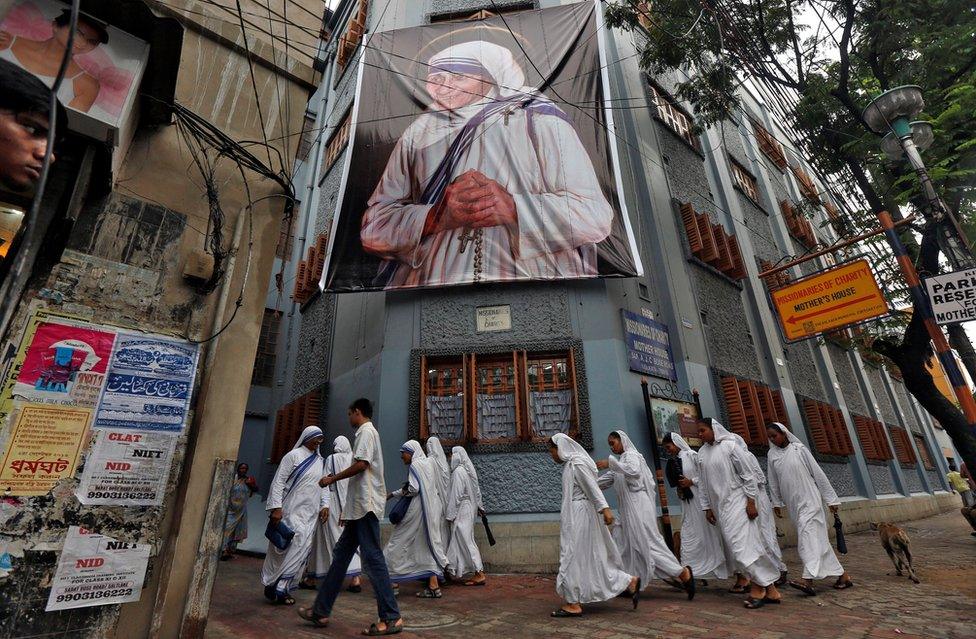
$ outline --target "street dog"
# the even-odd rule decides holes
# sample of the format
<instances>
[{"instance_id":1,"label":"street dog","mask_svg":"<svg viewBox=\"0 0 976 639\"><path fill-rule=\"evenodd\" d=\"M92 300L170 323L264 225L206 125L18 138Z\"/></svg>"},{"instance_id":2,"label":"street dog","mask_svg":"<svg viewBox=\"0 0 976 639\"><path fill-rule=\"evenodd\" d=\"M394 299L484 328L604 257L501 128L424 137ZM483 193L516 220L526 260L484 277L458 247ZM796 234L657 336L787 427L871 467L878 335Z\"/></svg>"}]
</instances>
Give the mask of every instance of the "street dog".
<instances>
[{"instance_id":1,"label":"street dog","mask_svg":"<svg viewBox=\"0 0 976 639\"><path fill-rule=\"evenodd\" d=\"M871 529L878 531L883 548L891 559L896 569L896 574L901 577L906 569L908 576L914 583L921 583L913 568L910 540L906 532L894 524L886 522L871 522Z\"/></svg>"}]
</instances>

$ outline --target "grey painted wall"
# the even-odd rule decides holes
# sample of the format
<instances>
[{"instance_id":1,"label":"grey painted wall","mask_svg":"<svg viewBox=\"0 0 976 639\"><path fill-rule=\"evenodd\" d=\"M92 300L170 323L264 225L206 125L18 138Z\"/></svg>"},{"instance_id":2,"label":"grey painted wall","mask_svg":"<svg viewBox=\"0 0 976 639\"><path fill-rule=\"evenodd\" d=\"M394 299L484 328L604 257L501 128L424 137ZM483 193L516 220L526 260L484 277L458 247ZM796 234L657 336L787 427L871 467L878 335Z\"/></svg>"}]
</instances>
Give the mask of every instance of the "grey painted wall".
<instances>
[{"instance_id":1,"label":"grey painted wall","mask_svg":"<svg viewBox=\"0 0 976 639\"><path fill-rule=\"evenodd\" d=\"M891 472L887 465L868 464L867 468L875 491L878 495L893 494L897 491Z\"/></svg>"},{"instance_id":2,"label":"grey painted wall","mask_svg":"<svg viewBox=\"0 0 976 639\"><path fill-rule=\"evenodd\" d=\"M844 399L851 412L865 416L871 415L859 386L857 377L848 353L843 349L833 344L828 342L826 347Z\"/></svg>"},{"instance_id":3,"label":"grey painted wall","mask_svg":"<svg viewBox=\"0 0 976 639\"><path fill-rule=\"evenodd\" d=\"M827 462L820 462L820 464L831 483L838 496L845 497L850 497L857 496L858 492L852 469L850 464Z\"/></svg>"}]
</instances>

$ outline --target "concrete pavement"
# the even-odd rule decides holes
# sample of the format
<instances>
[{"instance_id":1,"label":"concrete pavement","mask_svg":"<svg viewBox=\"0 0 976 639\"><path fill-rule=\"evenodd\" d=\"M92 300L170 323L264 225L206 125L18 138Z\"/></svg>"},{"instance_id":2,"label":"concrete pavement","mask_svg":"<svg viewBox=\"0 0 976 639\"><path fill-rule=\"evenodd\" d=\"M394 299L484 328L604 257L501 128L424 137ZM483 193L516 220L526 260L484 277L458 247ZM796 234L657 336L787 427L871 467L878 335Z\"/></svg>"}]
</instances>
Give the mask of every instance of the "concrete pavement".
<instances>
[{"instance_id":1,"label":"concrete pavement","mask_svg":"<svg viewBox=\"0 0 976 639\"><path fill-rule=\"evenodd\" d=\"M837 592L829 588L830 582L823 582L818 597L809 598L786 586L783 604L751 612L742 607L742 596L725 592L730 582L710 582L690 604L683 594L660 583L650 585L636 613L623 598L586 608L586 617L575 620L551 620L547 614L559 604L552 575L491 575L489 585L483 588L448 587L442 600L418 600L415 585L404 585L399 599L406 629L402 637L440 638L481 635L488 639L544 637L619 639L660 637L670 639L711 638L889 638L934 637L950 639L976 638L976 541L958 512L903 524L911 539L921 585L897 577L874 532L865 532L848 535L849 554L840 558L855 580L856 588ZM206 636L215 639L354 637L375 618L375 602L367 588L360 594L342 593L336 605L334 620L328 629L314 629L298 618L295 607L275 607L263 601L259 579L261 559L241 557L222 563L216 582ZM785 549L785 560L798 577L799 565L795 549ZM315 593L299 590L295 595L299 605L309 605Z\"/></svg>"}]
</instances>

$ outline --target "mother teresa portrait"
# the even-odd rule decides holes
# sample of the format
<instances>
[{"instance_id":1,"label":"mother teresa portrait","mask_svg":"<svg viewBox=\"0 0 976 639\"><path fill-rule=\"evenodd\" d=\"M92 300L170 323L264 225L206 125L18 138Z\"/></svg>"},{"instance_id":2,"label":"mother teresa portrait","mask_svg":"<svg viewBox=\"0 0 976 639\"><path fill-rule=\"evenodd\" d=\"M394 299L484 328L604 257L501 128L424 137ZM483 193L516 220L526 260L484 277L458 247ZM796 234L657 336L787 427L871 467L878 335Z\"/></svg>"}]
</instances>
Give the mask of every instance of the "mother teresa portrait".
<instances>
[{"instance_id":1,"label":"mother teresa portrait","mask_svg":"<svg viewBox=\"0 0 976 639\"><path fill-rule=\"evenodd\" d=\"M531 279L571 279L597 276L597 244L610 236L615 212L603 192L587 150L563 108L526 83L526 74L510 48L483 39L448 45L421 62L429 101L425 110L403 131L369 200L361 221L360 236L364 250L383 259L373 285L388 288L415 287Z\"/></svg>"}]
</instances>

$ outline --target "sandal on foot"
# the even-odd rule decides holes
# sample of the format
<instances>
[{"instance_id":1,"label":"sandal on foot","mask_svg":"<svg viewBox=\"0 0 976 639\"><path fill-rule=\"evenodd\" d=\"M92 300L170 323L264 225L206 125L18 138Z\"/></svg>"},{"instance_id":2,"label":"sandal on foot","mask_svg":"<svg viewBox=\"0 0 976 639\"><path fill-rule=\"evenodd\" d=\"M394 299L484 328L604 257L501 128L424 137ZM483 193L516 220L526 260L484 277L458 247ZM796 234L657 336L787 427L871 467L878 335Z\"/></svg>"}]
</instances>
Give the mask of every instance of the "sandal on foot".
<instances>
[{"instance_id":1,"label":"sandal on foot","mask_svg":"<svg viewBox=\"0 0 976 639\"><path fill-rule=\"evenodd\" d=\"M440 588L432 589L427 587L422 590L415 595L419 598L434 599L438 599L442 597L442 593Z\"/></svg>"},{"instance_id":2,"label":"sandal on foot","mask_svg":"<svg viewBox=\"0 0 976 639\"><path fill-rule=\"evenodd\" d=\"M838 579L838 580L833 586L834 589L841 590L850 588L854 587L853 580L849 578L845 581L842 581Z\"/></svg>"},{"instance_id":3,"label":"sandal on foot","mask_svg":"<svg viewBox=\"0 0 976 639\"><path fill-rule=\"evenodd\" d=\"M729 593L736 594L741 594L746 593L748 589L747 585L743 585L735 584L728 591Z\"/></svg>"},{"instance_id":4,"label":"sandal on foot","mask_svg":"<svg viewBox=\"0 0 976 639\"><path fill-rule=\"evenodd\" d=\"M550 616L554 618L574 618L583 616L583 612L573 612L565 610L561 608L551 612Z\"/></svg>"},{"instance_id":5,"label":"sandal on foot","mask_svg":"<svg viewBox=\"0 0 976 639\"><path fill-rule=\"evenodd\" d=\"M385 622L387 627L382 630L379 629L377 623L372 623L368 629L362 631L362 634L366 636L384 636L402 633L403 627L402 620L398 619L391 624L390 622Z\"/></svg>"},{"instance_id":6,"label":"sandal on foot","mask_svg":"<svg viewBox=\"0 0 976 639\"><path fill-rule=\"evenodd\" d=\"M693 571L690 566L685 566L688 570L689 574L689 579L681 585L683 589L686 592L688 601L690 601L694 599L696 592L696 588L695 579Z\"/></svg>"},{"instance_id":7,"label":"sandal on foot","mask_svg":"<svg viewBox=\"0 0 976 639\"><path fill-rule=\"evenodd\" d=\"M285 595L283 596L279 596L273 601L273 605L281 605L290 606L295 604L296 600L289 595Z\"/></svg>"},{"instance_id":8,"label":"sandal on foot","mask_svg":"<svg viewBox=\"0 0 976 639\"><path fill-rule=\"evenodd\" d=\"M813 587L804 583L791 580L788 583L789 586L802 592L808 596L816 596L817 593Z\"/></svg>"},{"instance_id":9,"label":"sandal on foot","mask_svg":"<svg viewBox=\"0 0 976 639\"><path fill-rule=\"evenodd\" d=\"M640 578L638 578L635 587L634 591L631 596L632 604L634 610L636 610L639 603L641 590L642 586L642 582Z\"/></svg>"},{"instance_id":10,"label":"sandal on foot","mask_svg":"<svg viewBox=\"0 0 976 639\"><path fill-rule=\"evenodd\" d=\"M486 584L487 579L483 579L479 581L472 580L464 581L463 585L468 587L483 586L487 585Z\"/></svg>"},{"instance_id":11,"label":"sandal on foot","mask_svg":"<svg viewBox=\"0 0 976 639\"><path fill-rule=\"evenodd\" d=\"M312 607L307 608L301 607L298 610L298 615L303 619L310 622L317 627L327 627L329 622L328 617L317 615Z\"/></svg>"},{"instance_id":12,"label":"sandal on foot","mask_svg":"<svg viewBox=\"0 0 976 639\"><path fill-rule=\"evenodd\" d=\"M670 578L670 577L663 580L666 584L673 588L677 590L684 590L685 588L684 584L679 580L675 578Z\"/></svg>"},{"instance_id":13,"label":"sandal on foot","mask_svg":"<svg viewBox=\"0 0 976 639\"><path fill-rule=\"evenodd\" d=\"M785 585L788 581L788 571L781 571L780 576L774 583L776 586L780 586Z\"/></svg>"},{"instance_id":14,"label":"sandal on foot","mask_svg":"<svg viewBox=\"0 0 976 639\"><path fill-rule=\"evenodd\" d=\"M748 597L744 602L744 607L748 609L758 609L764 606L766 602L765 599L757 599L752 597Z\"/></svg>"}]
</instances>

